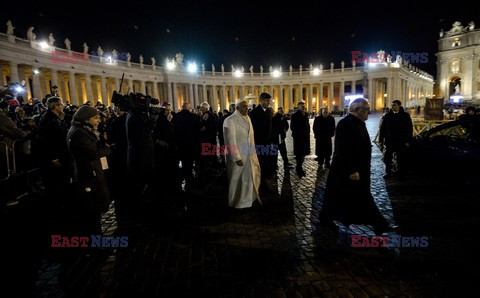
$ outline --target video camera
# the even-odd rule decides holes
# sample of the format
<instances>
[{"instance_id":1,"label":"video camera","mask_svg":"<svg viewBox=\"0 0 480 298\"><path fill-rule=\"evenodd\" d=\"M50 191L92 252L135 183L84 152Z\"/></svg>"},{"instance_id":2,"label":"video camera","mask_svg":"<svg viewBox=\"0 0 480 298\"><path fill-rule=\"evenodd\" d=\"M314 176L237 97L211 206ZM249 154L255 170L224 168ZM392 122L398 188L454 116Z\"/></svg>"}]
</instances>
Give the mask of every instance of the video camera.
<instances>
[{"instance_id":1,"label":"video camera","mask_svg":"<svg viewBox=\"0 0 480 298\"><path fill-rule=\"evenodd\" d=\"M151 115L160 115L160 104L158 99L147 96L140 93L131 93L124 95L119 94L118 92L114 91L113 93L111 102L121 110L126 112L131 111L143 113L148 113Z\"/></svg>"}]
</instances>

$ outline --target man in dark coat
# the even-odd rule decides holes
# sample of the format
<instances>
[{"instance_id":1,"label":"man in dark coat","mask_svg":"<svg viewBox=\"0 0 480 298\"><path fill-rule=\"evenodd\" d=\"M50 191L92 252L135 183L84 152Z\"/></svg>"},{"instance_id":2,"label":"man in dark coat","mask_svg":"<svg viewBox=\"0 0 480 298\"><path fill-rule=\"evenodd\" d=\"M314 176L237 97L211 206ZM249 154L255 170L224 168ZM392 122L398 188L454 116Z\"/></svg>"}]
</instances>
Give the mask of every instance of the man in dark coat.
<instances>
[{"instance_id":1,"label":"man in dark coat","mask_svg":"<svg viewBox=\"0 0 480 298\"><path fill-rule=\"evenodd\" d=\"M323 205L320 214L320 225L338 229L332 220L339 220L347 227L351 224L372 224L377 235L387 230L388 224L376 206L370 191L371 141L364 121L368 119L370 108L368 100L359 97L350 104L350 114L340 121L337 126L335 136L335 151L331 168L327 180Z\"/></svg>"},{"instance_id":2,"label":"man in dark coat","mask_svg":"<svg viewBox=\"0 0 480 298\"><path fill-rule=\"evenodd\" d=\"M158 186L159 191L177 190L177 169L178 159L176 155L176 148L174 127L172 109L170 103L163 103L160 114L157 120L153 133L153 137L155 145L155 180L164 182ZM170 187L165 187L166 184Z\"/></svg>"},{"instance_id":3,"label":"man in dark coat","mask_svg":"<svg viewBox=\"0 0 480 298\"><path fill-rule=\"evenodd\" d=\"M115 211L118 218L124 217L128 212L128 207L126 203L128 199L128 193L127 189L129 184L127 178L127 159L128 143L126 131L126 119L127 115L125 111L121 111L117 105L113 107L114 114L107 122L106 128L107 142L110 146L112 153L109 157L110 173L109 180L111 187L112 185L111 191L113 198L115 201Z\"/></svg>"},{"instance_id":4,"label":"man in dark coat","mask_svg":"<svg viewBox=\"0 0 480 298\"><path fill-rule=\"evenodd\" d=\"M288 131L289 127L288 121L284 114L283 108L279 107L277 112L272 119L272 144L277 146L277 148L280 153L281 154L285 169L288 169L289 164L288 159L286 146L285 142L286 136L286 132ZM272 160L273 159L272 163L274 168L273 169L277 170L278 166L277 162L278 160L278 154L273 156ZM286 173L289 171L285 171Z\"/></svg>"},{"instance_id":5,"label":"man in dark coat","mask_svg":"<svg viewBox=\"0 0 480 298\"><path fill-rule=\"evenodd\" d=\"M235 103L231 103L229 106L229 110L224 110L224 113L222 117L220 117L218 122L217 129L217 133L220 145L224 145L223 126L225 119L234 113L236 108ZM223 157L222 160L224 160Z\"/></svg>"},{"instance_id":6,"label":"man in dark coat","mask_svg":"<svg viewBox=\"0 0 480 298\"><path fill-rule=\"evenodd\" d=\"M131 186L131 199L135 200L141 197L144 193L144 191L152 178L154 161L154 147L152 135L152 131L154 123L148 112L147 102L147 98L141 94L137 94L135 101L134 100L135 107L128 112L126 120L127 138L128 143L127 160L127 170Z\"/></svg>"},{"instance_id":7,"label":"man in dark coat","mask_svg":"<svg viewBox=\"0 0 480 298\"><path fill-rule=\"evenodd\" d=\"M292 135L294 143L294 153L296 161L296 169L297 173L300 177L305 176L305 172L303 169L303 163L306 155L310 155L310 127L309 120L308 116L305 111L305 102L299 102L297 110L291 117L291 125Z\"/></svg>"},{"instance_id":8,"label":"man in dark coat","mask_svg":"<svg viewBox=\"0 0 480 298\"><path fill-rule=\"evenodd\" d=\"M332 138L335 132L335 120L330 114L327 107L323 107L321 110L321 115L315 117L313 126L313 130L316 142L316 146L315 150L319 167L320 169L325 162L325 168L330 168L330 161L332 153Z\"/></svg>"},{"instance_id":9,"label":"man in dark coat","mask_svg":"<svg viewBox=\"0 0 480 298\"><path fill-rule=\"evenodd\" d=\"M35 150L40 160L40 169L41 177L48 195L47 196L55 205L59 204L63 204L65 187L69 184L69 178L72 177L72 165L66 142L67 131L66 126L63 120L64 115L62 98L57 97L50 97L46 102L48 110L41 117L38 130L39 134Z\"/></svg>"},{"instance_id":10,"label":"man in dark coat","mask_svg":"<svg viewBox=\"0 0 480 298\"><path fill-rule=\"evenodd\" d=\"M386 174L383 178L390 178L392 173L392 163L393 153L397 153L397 160L398 172L401 176L405 176L406 166L406 160L405 156L410 142L413 135L413 125L409 114L404 111L399 100L394 100L392 103L392 108L383 118L380 130L379 139L381 147L385 146L385 153L384 160L386 167Z\"/></svg>"},{"instance_id":11,"label":"man in dark coat","mask_svg":"<svg viewBox=\"0 0 480 298\"><path fill-rule=\"evenodd\" d=\"M100 116L97 110L90 106L85 105L79 108L73 117L72 126L68 132L67 139L68 148L73 158L74 164L74 180L79 196L73 208L77 213L77 221L75 226L79 235L96 235L101 234L101 227L100 222L102 213L108 210L110 199L108 186L103 172L109 167L105 157L111 152L109 146L100 141L100 137L97 129L100 122Z\"/></svg>"},{"instance_id":12,"label":"man in dark coat","mask_svg":"<svg viewBox=\"0 0 480 298\"><path fill-rule=\"evenodd\" d=\"M187 184L191 184L193 177L193 164L200 153L200 117L199 117L191 112L191 104L187 102L182 104L182 109L180 112L176 113L173 119L174 123L175 138L177 146L179 159L182 163L182 180L186 179Z\"/></svg>"},{"instance_id":13,"label":"man in dark coat","mask_svg":"<svg viewBox=\"0 0 480 298\"><path fill-rule=\"evenodd\" d=\"M268 108L270 104L271 100L271 95L265 92L260 94L259 101L260 99L260 104L253 109L249 114L252 124L254 131L254 135L255 145L259 145L271 147L272 115L272 111ZM264 191L269 189L266 182L266 179L271 177L272 172L269 165L269 159L270 159L268 154L257 155L260 164L261 170L261 178L260 191Z\"/></svg>"},{"instance_id":14,"label":"man in dark coat","mask_svg":"<svg viewBox=\"0 0 480 298\"><path fill-rule=\"evenodd\" d=\"M201 107L202 115L200 125L201 125L200 134L200 144L209 144L209 148L213 148L213 145L217 145L216 134L217 136L217 116L211 111L210 106L207 102L202 102ZM217 163L217 157L216 152L212 155L206 155L201 157L203 167L206 168L210 166L215 166Z\"/></svg>"}]
</instances>

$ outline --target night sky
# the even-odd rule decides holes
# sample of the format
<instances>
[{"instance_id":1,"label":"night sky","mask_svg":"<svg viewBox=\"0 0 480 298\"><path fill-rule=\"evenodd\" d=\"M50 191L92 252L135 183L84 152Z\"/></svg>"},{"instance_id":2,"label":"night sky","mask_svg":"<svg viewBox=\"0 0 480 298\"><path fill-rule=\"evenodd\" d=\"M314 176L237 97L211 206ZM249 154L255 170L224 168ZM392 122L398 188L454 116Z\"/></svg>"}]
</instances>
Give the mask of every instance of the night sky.
<instances>
[{"instance_id":1,"label":"night sky","mask_svg":"<svg viewBox=\"0 0 480 298\"><path fill-rule=\"evenodd\" d=\"M87 42L90 50L96 50L99 44L106 53L114 49L120 52L131 52L133 62L138 62L138 55L142 54L146 63L150 63L150 57L154 56L160 65L166 57L172 57L178 52L184 53L184 61L193 61L205 64L208 70L213 62L219 72L222 62L228 72L231 65L244 66L246 70L253 64L257 73L261 63L266 71L269 65L282 67L286 70L291 63L296 69L300 63L306 68L311 63L329 68L332 61L338 68L342 60L350 67L351 51L374 52L378 50L410 52L428 52L428 63L416 65L436 76L436 60L437 40L440 29L449 30L453 22L458 20L464 25L473 20L479 28L478 7L461 4L438 5L388 1L360 1L353 3L337 1L333 4L327 4L323 1L291 1L291 6L280 2L250 1L176 1L150 2L132 1L132 5L126 5L119 1L112 1L107 4L98 4L92 1L65 1L49 4L44 1L16 1L4 4L0 18L2 32L6 32L6 21L10 19L15 27L15 35L25 38L28 26L34 26L37 39L46 39L51 31L54 35L57 46L64 48L64 38L69 37L73 49L81 52L83 42Z\"/></svg>"}]
</instances>

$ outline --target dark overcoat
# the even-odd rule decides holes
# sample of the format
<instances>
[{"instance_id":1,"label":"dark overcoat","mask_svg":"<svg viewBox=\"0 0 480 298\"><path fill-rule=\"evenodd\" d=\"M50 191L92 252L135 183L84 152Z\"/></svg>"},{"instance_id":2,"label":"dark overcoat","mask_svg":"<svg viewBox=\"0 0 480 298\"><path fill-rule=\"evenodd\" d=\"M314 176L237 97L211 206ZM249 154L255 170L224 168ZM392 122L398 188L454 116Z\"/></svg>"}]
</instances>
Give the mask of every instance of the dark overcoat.
<instances>
[{"instance_id":1,"label":"dark overcoat","mask_svg":"<svg viewBox=\"0 0 480 298\"><path fill-rule=\"evenodd\" d=\"M309 119L307 113L303 113L298 109L291 117L291 127L292 135L294 143L294 156L305 156L310 154L310 128Z\"/></svg>"},{"instance_id":2,"label":"dark overcoat","mask_svg":"<svg viewBox=\"0 0 480 298\"><path fill-rule=\"evenodd\" d=\"M106 211L110 202L110 197L108 187L102 167L100 158L105 157L111 153L110 148L104 145L99 141L99 137L84 123L78 122L72 122L72 125L67 134L67 140L68 148L73 159L74 167L74 181L80 194L79 208L88 210L92 212L98 213Z\"/></svg>"},{"instance_id":3,"label":"dark overcoat","mask_svg":"<svg viewBox=\"0 0 480 298\"><path fill-rule=\"evenodd\" d=\"M331 167L327 180L323 206L321 213L321 217L337 220L347 224L373 224L378 223L382 218L375 204L370 191L370 168L372 147L370 138L364 121L351 114L338 122L335 134L335 150ZM354 181L349 179L350 175L356 172L359 172L360 180Z\"/></svg>"}]
</instances>

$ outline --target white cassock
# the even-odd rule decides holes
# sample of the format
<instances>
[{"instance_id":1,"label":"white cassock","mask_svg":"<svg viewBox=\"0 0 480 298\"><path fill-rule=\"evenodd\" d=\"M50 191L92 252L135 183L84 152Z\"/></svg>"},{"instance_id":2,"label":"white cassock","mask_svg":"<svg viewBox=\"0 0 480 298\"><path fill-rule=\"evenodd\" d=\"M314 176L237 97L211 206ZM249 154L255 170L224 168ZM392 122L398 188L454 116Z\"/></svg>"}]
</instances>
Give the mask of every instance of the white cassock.
<instances>
[{"instance_id":1,"label":"white cassock","mask_svg":"<svg viewBox=\"0 0 480 298\"><path fill-rule=\"evenodd\" d=\"M254 150L244 150L247 144L254 147L254 134L252 124L249 116L243 116L237 109L233 114L226 118L223 125L223 131L225 143L228 147L228 154L226 155L227 165L227 171L229 182L229 187L228 202L230 207L239 208L247 208L252 206L253 202L257 199L260 201L258 190L259 190L261 174L259 162ZM237 154L232 154L231 146L238 146ZM236 165L238 160L242 160L243 166Z\"/></svg>"}]
</instances>

